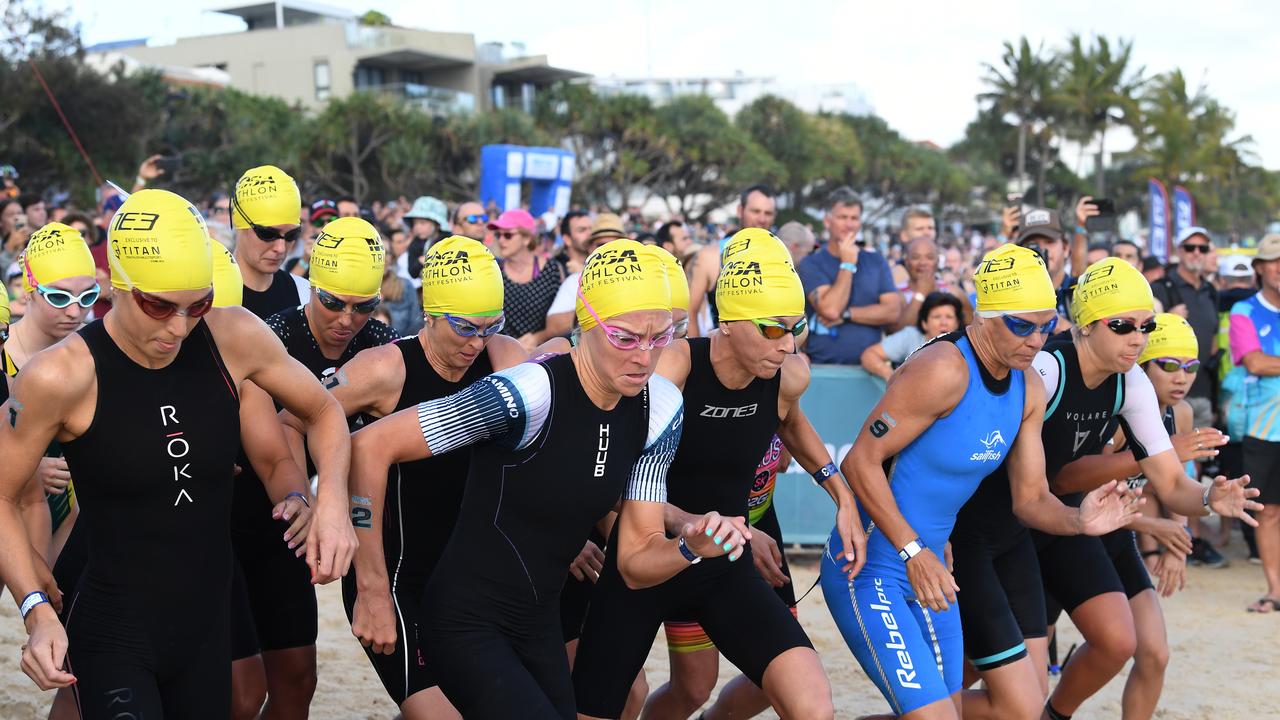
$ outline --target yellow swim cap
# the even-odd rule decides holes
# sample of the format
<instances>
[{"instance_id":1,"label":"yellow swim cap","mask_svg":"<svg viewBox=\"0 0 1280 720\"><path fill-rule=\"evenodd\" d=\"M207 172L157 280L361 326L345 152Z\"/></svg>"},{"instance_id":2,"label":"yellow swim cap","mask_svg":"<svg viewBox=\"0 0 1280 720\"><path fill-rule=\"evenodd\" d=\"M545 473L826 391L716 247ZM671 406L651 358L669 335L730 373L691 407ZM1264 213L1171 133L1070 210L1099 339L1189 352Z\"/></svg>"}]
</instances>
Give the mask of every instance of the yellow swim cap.
<instances>
[{"instance_id":1,"label":"yellow swim cap","mask_svg":"<svg viewBox=\"0 0 1280 720\"><path fill-rule=\"evenodd\" d=\"M23 271L23 287L26 292L33 292L37 283L45 285L68 278L85 276L95 277L96 270L92 256L80 232L73 228L60 223L48 223L30 237L20 263Z\"/></svg>"},{"instance_id":2,"label":"yellow swim cap","mask_svg":"<svg viewBox=\"0 0 1280 720\"><path fill-rule=\"evenodd\" d=\"M158 293L204 289L212 287L212 260L209 235L203 217L187 200L169 191L154 189L145 189L131 195L118 210L109 229L109 256L112 286L125 290L135 288L146 293Z\"/></svg>"},{"instance_id":3,"label":"yellow swim cap","mask_svg":"<svg viewBox=\"0 0 1280 720\"><path fill-rule=\"evenodd\" d=\"M265 165L247 170L236 183L232 204L232 221L235 229L249 229L252 223L259 226L300 225L301 197L296 182L282 170L272 165Z\"/></svg>"},{"instance_id":4,"label":"yellow swim cap","mask_svg":"<svg viewBox=\"0 0 1280 720\"><path fill-rule=\"evenodd\" d=\"M1089 266L1077 283L1073 294L1071 311L1077 326L1085 326L1101 318L1137 311L1150 311L1155 307L1150 285L1144 276L1129 263L1114 257L1108 257Z\"/></svg>"},{"instance_id":5,"label":"yellow swim cap","mask_svg":"<svg viewBox=\"0 0 1280 720\"><path fill-rule=\"evenodd\" d=\"M371 297L379 294L384 271L384 247L376 229L362 218L347 217L337 219L327 224L319 233L313 247L309 277L312 284L333 294L360 297Z\"/></svg>"},{"instance_id":6,"label":"yellow swim cap","mask_svg":"<svg viewBox=\"0 0 1280 720\"><path fill-rule=\"evenodd\" d=\"M653 246L659 250L664 262L671 299L671 309L681 309L688 312L690 302L688 282L680 262L668 251L658 246Z\"/></svg>"},{"instance_id":7,"label":"yellow swim cap","mask_svg":"<svg viewBox=\"0 0 1280 720\"><path fill-rule=\"evenodd\" d=\"M792 264L790 253L779 239L767 230L756 228L738 230L725 246L722 255L722 264L716 289L716 307L721 321L731 321L803 315L805 302L803 286Z\"/></svg>"},{"instance_id":8,"label":"yellow swim cap","mask_svg":"<svg viewBox=\"0 0 1280 720\"><path fill-rule=\"evenodd\" d=\"M1187 320L1178 315L1170 313L1159 313L1154 316L1158 327L1148 337L1147 345L1137 360L1139 365L1152 359L1161 357L1184 358L1198 358L1199 348L1196 335Z\"/></svg>"},{"instance_id":9,"label":"yellow swim cap","mask_svg":"<svg viewBox=\"0 0 1280 720\"><path fill-rule=\"evenodd\" d=\"M465 236L450 236L435 243L425 255L421 274L423 307L425 312L439 315L447 313L454 316L467 317L475 316L490 317L502 314L504 305L504 287L500 268L490 250L481 243Z\"/></svg>"},{"instance_id":10,"label":"yellow swim cap","mask_svg":"<svg viewBox=\"0 0 1280 720\"><path fill-rule=\"evenodd\" d=\"M576 303L576 316L583 333L597 326L597 322L584 303L584 299L602 321L630 312L644 310L671 310L671 295L663 260L656 246L647 246L631 239L616 239L601 246L587 258L579 280L578 297Z\"/></svg>"},{"instance_id":11,"label":"yellow swim cap","mask_svg":"<svg viewBox=\"0 0 1280 720\"><path fill-rule=\"evenodd\" d=\"M0 283L0 321L8 325L11 320L11 312L9 295L7 289L4 284Z\"/></svg>"},{"instance_id":12,"label":"yellow swim cap","mask_svg":"<svg viewBox=\"0 0 1280 720\"><path fill-rule=\"evenodd\" d=\"M995 314L1033 312L1057 309L1057 296L1045 264L1039 253L1026 247L1008 243L996 248L984 255L974 274L978 312Z\"/></svg>"},{"instance_id":13,"label":"yellow swim cap","mask_svg":"<svg viewBox=\"0 0 1280 720\"><path fill-rule=\"evenodd\" d=\"M244 285L241 272L232 254L220 242L212 241L211 245L213 274L214 300L214 307L232 307L242 305Z\"/></svg>"}]
</instances>

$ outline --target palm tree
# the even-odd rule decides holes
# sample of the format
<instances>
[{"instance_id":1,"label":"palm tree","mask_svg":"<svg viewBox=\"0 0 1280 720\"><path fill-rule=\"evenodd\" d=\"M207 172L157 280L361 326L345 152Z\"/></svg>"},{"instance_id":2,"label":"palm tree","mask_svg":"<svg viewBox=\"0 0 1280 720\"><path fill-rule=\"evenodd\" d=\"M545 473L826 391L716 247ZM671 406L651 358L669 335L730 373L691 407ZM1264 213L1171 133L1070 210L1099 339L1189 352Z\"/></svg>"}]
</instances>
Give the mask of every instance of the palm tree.
<instances>
[{"instance_id":1,"label":"palm tree","mask_svg":"<svg viewBox=\"0 0 1280 720\"><path fill-rule=\"evenodd\" d=\"M1068 47L1062 56L1063 73L1060 87L1056 93L1057 101L1062 107L1071 137L1081 143L1081 154L1096 137L1098 141L1096 164L1096 197L1105 196L1105 176L1103 164L1106 132L1111 123L1120 123L1136 126L1139 114L1137 96L1145 82L1142 67L1131 72L1132 41L1120 40L1114 49L1106 37L1098 36L1093 46L1086 46L1080 35L1073 33L1069 38Z\"/></svg>"},{"instance_id":2,"label":"palm tree","mask_svg":"<svg viewBox=\"0 0 1280 720\"><path fill-rule=\"evenodd\" d=\"M978 101L988 103L1003 115L1014 115L1018 128L1018 141L1016 171L1021 191L1026 189L1026 147L1028 137L1036 122L1045 120L1043 111L1046 92L1056 72L1057 60L1045 55L1042 43L1033 51L1025 35L1020 40L1017 48L1006 40L1000 66L984 64L985 76L983 80L990 90L978 95Z\"/></svg>"}]
</instances>

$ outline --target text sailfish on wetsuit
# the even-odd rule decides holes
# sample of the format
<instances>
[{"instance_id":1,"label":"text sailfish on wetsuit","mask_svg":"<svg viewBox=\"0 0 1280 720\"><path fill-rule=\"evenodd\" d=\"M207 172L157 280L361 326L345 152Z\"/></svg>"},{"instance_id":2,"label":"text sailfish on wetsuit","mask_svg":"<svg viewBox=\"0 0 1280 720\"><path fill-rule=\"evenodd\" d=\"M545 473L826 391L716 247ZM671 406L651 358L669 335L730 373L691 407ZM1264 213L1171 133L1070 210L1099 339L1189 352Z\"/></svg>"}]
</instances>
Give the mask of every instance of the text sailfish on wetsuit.
<instances>
[{"instance_id":1,"label":"text sailfish on wetsuit","mask_svg":"<svg viewBox=\"0 0 1280 720\"><path fill-rule=\"evenodd\" d=\"M1006 443L999 429L991 431L985 438L979 438L979 442L985 447L984 451L974 453L970 456L971 461L999 461L1003 456L1003 450L999 449L1006 447Z\"/></svg>"},{"instance_id":2,"label":"text sailfish on wetsuit","mask_svg":"<svg viewBox=\"0 0 1280 720\"><path fill-rule=\"evenodd\" d=\"M190 445L184 437L183 430L166 434L166 453L174 461L173 470L173 478L175 483L180 483L184 480L193 480L192 476L188 472L191 463L182 461L190 453ZM176 415L176 407L169 405L160 406L160 412L162 420L162 427L168 429L171 421L173 425L181 424ZM175 507L183 501L194 503L193 499L185 487L179 486L179 490L174 503Z\"/></svg>"}]
</instances>

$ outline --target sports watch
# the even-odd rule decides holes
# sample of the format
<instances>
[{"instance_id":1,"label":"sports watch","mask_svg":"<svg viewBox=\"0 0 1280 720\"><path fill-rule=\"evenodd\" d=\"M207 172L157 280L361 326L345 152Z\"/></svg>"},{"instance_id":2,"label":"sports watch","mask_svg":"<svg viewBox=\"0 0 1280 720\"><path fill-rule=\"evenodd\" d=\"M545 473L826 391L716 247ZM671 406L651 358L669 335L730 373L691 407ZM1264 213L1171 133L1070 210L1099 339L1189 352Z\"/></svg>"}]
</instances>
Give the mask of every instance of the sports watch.
<instances>
[{"instance_id":1,"label":"sports watch","mask_svg":"<svg viewBox=\"0 0 1280 720\"><path fill-rule=\"evenodd\" d=\"M918 536L899 550L899 556L904 562L908 561L920 553L928 547L924 543Z\"/></svg>"}]
</instances>

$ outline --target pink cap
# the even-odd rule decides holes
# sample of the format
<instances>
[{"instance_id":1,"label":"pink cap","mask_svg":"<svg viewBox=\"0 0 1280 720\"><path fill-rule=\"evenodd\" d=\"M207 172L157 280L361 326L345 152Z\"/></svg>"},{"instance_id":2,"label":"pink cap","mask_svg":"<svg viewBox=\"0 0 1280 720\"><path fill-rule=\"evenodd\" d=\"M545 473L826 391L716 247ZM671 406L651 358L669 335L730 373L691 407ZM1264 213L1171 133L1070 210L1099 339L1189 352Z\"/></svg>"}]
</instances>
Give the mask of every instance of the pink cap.
<instances>
[{"instance_id":1,"label":"pink cap","mask_svg":"<svg viewBox=\"0 0 1280 720\"><path fill-rule=\"evenodd\" d=\"M530 213L522 209L517 208L503 212L496 220L488 224L488 229L493 230L522 229L532 233L535 231L535 221Z\"/></svg>"}]
</instances>

